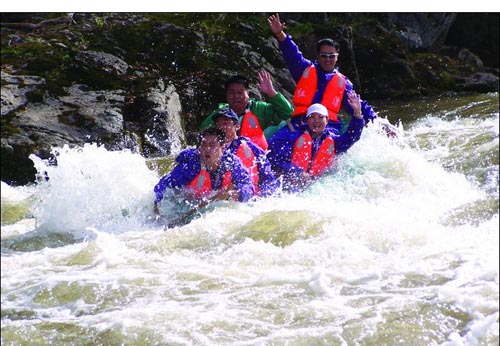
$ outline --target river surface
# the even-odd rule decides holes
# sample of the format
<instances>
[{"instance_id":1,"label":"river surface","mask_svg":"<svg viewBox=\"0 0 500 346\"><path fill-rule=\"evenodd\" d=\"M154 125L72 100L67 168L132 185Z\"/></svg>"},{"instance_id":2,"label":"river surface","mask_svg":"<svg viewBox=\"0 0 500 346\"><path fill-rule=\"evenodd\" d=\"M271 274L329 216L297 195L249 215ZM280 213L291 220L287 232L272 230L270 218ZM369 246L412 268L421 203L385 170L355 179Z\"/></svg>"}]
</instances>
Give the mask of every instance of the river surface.
<instances>
[{"instance_id":1,"label":"river surface","mask_svg":"<svg viewBox=\"0 0 500 346\"><path fill-rule=\"evenodd\" d=\"M153 187L161 176L152 162L127 150L111 152L92 144L79 149L57 148L57 167L32 156L39 173L50 178L35 185L13 187L1 182L1 345L252 345L298 346L321 345L426 346L499 345L499 95L495 93L470 96L455 96L407 101L385 101L374 105L381 117L399 123L397 139L385 136L379 120L365 128L361 140L338 160L335 172L323 177L301 194L279 196L246 203L212 205L184 225L167 228L152 220ZM166 218L180 215L183 207L167 200L161 209Z\"/></svg>"}]
</instances>

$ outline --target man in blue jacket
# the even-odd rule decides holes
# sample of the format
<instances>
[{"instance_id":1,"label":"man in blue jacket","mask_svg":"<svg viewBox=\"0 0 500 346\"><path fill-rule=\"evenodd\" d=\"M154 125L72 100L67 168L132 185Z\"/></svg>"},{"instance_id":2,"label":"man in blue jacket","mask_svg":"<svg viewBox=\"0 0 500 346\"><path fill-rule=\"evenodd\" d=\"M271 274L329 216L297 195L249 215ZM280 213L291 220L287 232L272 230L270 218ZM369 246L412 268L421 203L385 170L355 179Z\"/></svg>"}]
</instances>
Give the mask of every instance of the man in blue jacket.
<instances>
[{"instance_id":1,"label":"man in blue jacket","mask_svg":"<svg viewBox=\"0 0 500 346\"><path fill-rule=\"evenodd\" d=\"M218 109L220 110L213 117L216 127L224 131L226 139L226 150L239 157L243 164L248 170L254 184L255 191L255 195L262 196L269 196L275 193L281 185L277 179L272 170L269 162L264 151L248 138L237 134L240 127L238 120L238 115L229 107Z\"/></svg>"},{"instance_id":2,"label":"man in blue jacket","mask_svg":"<svg viewBox=\"0 0 500 346\"><path fill-rule=\"evenodd\" d=\"M163 176L154 188L155 196L155 212L159 215L158 204L163 198L166 188L177 189L185 191L188 199L207 201L225 200L248 201L254 194L253 184L247 170L242 164L238 157L224 150L225 136L222 130L212 127L203 131L200 135L200 144L198 149L187 149L181 152L176 159L177 164L170 173Z\"/></svg>"},{"instance_id":3,"label":"man in blue jacket","mask_svg":"<svg viewBox=\"0 0 500 346\"><path fill-rule=\"evenodd\" d=\"M327 128L328 116L328 110L324 105L317 103L308 107L305 117L305 124L295 127L291 125L283 127L270 139L268 158L276 175L281 176L283 180L283 190L289 192L301 191L315 179L321 176L333 168L335 155L345 152L360 138L365 122L359 111L361 107L359 96L352 91L348 95L349 105L355 110L355 115L350 122L346 131L341 135L335 134L334 130Z\"/></svg>"},{"instance_id":4,"label":"man in blue jacket","mask_svg":"<svg viewBox=\"0 0 500 346\"><path fill-rule=\"evenodd\" d=\"M306 59L290 35L284 33L285 24L280 21L279 14L269 16L268 21L271 31L275 34L283 57L293 78L297 84L293 99L295 109L292 115L292 124L297 127L301 122L308 106L315 103L321 103L328 109L329 115L328 127L334 129L339 133L344 132L349 121L342 121L338 115L341 108L352 117L358 117L362 115L366 122L377 117L376 113L366 101L361 101L361 109L355 111L349 104L347 95L350 91L354 91L352 82L338 71L336 65L339 54L339 45L336 41L329 39L323 39L318 42L316 48L316 62Z\"/></svg>"}]
</instances>

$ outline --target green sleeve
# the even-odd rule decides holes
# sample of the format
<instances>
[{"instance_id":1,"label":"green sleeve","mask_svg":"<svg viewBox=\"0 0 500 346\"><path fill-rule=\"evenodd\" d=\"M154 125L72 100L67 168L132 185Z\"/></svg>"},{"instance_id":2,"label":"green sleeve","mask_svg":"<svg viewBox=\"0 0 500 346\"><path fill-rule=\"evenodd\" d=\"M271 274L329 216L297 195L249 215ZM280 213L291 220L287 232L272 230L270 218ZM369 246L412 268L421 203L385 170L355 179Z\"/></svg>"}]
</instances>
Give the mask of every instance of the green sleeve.
<instances>
[{"instance_id":1,"label":"green sleeve","mask_svg":"<svg viewBox=\"0 0 500 346\"><path fill-rule=\"evenodd\" d=\"M267 99L267 102L261 101L257 101L253 103L252 111L257 117L261 126L265 130L267 127L279 125L282 120L286 120L290 118L293 112L293 106L281 93L277 93L274 97Z\"/></svg>"}]
</instances>

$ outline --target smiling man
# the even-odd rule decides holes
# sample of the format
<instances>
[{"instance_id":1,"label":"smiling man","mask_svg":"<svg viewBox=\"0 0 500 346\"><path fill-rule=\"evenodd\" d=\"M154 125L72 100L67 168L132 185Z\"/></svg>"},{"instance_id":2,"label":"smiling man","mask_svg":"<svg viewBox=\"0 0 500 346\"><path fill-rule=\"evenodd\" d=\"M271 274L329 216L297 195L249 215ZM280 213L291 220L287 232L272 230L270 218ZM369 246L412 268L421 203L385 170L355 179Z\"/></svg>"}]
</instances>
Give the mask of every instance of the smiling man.
<instances>
[{"instance_id":1,"label":"smiling man","mask_svg":"<svg viewBox=\"0 0 500 346\"><path fill-rule=\"evenodd\" d=\"M360 138L364 125L364 120L360 112L361 105L357 94L351 91L348 95L348 102L355 112L355 115L350 122L347 130L341 135L335 134L333 130L327 127L329 114L327 109L324 105L317 103L308 107L305 116L305 124L295 127L291 125L281 128L270 140L268 158L276 175L282 177L283 190L289 192L295 192L303 190L315 179L321 176L333 168L335 156L348 150Z\"/></svg>"},{"instance_id":2,"label":"smiling man","mask_svg":"<svg viewBox=\"0 0 500 346\"><path fill-rule=\"evenodd\" d=\"M239 75L232 76L226 80L225 85L227 103L223 103L219 104L219 108L207 116L202 122L200 128L204 129L215 124L214 119L220 110L228 107L237 114L240 126L239 135L247 137L264 151L268 150L268 145L267 141L276 130L282 121L289 119L293 111L293 106L283 95L275 90L269 72L265 71L259 71L259 77L258 88L265 97L265 101L256 100L249 97L249 83L246 77Z\"/></svg>"},{"instance_id":3,"label":"smiling man","mask_svg":"<svg viewBox=\"0 0 500 346\"><path fill-rule=\"evenodd\" d=\"M285 24L280 21L279 13L268 17L269 27L277 39L283 57L293 78L297 84L293 98L294 111L292 115L292 124L296 127L300 125L308 107L312 104L317 103L323 104L328 110L328 127L333 129L338 133L344 132L347 126L338 115L341 110L345 111L350 117L364 117L365 121L372 120L378 116L366 101L361 101L361 107L358 111L351 107L348 101L349 92L354 92L353 84L348 78L339 72L336 66L340 52L339 44L334 40L327 38L319 40L316 46L316 60L312 61L305 58L290 35L284 33Z\"/></svg>"}]
</instances>

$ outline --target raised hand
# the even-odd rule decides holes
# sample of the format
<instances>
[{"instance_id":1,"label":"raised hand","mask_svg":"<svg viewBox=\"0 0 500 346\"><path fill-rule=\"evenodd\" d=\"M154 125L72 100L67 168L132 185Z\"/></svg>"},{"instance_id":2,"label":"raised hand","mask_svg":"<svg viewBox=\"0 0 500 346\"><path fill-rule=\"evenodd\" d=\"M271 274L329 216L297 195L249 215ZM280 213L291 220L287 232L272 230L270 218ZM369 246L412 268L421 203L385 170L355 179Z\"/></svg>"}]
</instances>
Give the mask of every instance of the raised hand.
<instances>
[{"instance_id":1,"label":"raised hand","mask_svg":"<svg viewBox=\"0 0 500 346\"><path fill-rule=\"evenodd\" d=\"M268 97L272 97L276 96L277 93L274 88L272 82L271 76L269 72L265 71L260 71L259 74L259 81L257 85L258 89L265 95Z\"/></svg>"},{"instance_id":2,"label":"raised hand","mask_svg":"<svg viewBox=\"0 0 500 346\"><path fill-rule=\"evenodd\" d=\"M276 35L281 34L285 28L285 23L280 21L280 19L279 14L274 14L270 16L267 21L272 32Z\"/></svg>"},{"instance_id":3,"label":"raised hand","mask_svg":"<svg viewBox=\"0 0 500 346\"><path fill-rule=\"evenodd\" d=\"M353 110L353 116L359 119L363 118L361 111L361 103L360 96L353 90L347 93L347 99L348 103L351 107Z\"/></svg>"}]
</instances>

